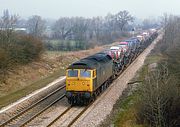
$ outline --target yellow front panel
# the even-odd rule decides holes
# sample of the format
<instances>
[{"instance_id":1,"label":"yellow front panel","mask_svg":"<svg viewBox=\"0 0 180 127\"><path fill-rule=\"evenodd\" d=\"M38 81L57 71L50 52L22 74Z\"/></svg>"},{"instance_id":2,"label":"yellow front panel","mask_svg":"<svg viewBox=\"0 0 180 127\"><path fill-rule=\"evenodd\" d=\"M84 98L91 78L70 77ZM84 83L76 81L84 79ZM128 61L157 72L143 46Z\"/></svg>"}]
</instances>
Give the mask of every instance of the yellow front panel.
<instances>
[{"instance_id":1,"label":"yellow front panel","mask_svg":"<svg viewBox=\"0 0 180 127\"><path fill-rule=\"evenodd\" d=\"M68 78L67 76L66 81L66 91L87 91L92 92L93 90L92 85L93 87L92 82L92 78Z\"/></svg>"}]
</instances>

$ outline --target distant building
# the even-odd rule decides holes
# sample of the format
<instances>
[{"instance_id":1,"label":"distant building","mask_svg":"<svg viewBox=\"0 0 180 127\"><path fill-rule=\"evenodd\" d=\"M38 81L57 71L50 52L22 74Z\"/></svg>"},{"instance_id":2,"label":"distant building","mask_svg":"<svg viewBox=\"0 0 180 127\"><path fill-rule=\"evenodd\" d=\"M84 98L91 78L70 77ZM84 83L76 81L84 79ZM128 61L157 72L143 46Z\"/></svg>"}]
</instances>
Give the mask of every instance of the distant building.
<instances>
[{"instance_id":1,"label":"distant building","mask_svg":"<svg viewBox=\"0 0 180 127\"><path fill-rule=\"evenodd\" d=\"M26 28L14 28L14 31L21 34L27 34L28 33Z\"/></svg>"},{"instance_id":2,"label":"distant building","mask_svg":"<svg viewBox=\"0 0 180 127\"><path fill-rule=\"evenodd\" d=\"M8 29L10 30L14 29L13 30L18 33L27 34L27 29L25 28L0 28L0 31L4 31Z\"/></svg>"}]
</instances>

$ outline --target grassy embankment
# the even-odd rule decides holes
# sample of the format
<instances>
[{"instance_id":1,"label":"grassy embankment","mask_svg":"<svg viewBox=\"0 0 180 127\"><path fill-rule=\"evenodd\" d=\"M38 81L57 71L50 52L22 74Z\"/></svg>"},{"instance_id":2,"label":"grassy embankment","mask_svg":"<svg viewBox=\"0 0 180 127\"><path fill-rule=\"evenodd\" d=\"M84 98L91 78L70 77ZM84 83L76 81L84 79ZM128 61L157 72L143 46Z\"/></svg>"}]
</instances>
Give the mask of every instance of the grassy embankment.
<instances>
[{"instance_id":1,"label":"grassy embankment","mask_svg":"<svg viewBox=\"0 0 180 127\"><path fill-rule=\"evenodd\" d=\"M16 72L10 75L8 80L8 84L2 84L0 87L0 108L1 108L25 96L31 93L36 90L41 88L45 86L49 83L61 76L65 75L65 69L67 66L68 65L77 59L76 56L73 60L73 58L66 58L62 64L61 60L60 62L58 57L61 57L62 52L48 52L46 55L48 56L47 59L40 62L34 63L32 63L26 66L20 68L14 71ZM55 61L53 57L57 57L57 59ZM47 68L42 66L46 66L45 65L49 67ZM64 55L66 54L65 52Z\"/></svg>"},{"instance_id":2,"label":"grassy embankment","mask_svg":"<svg viewBox=\"0 0 180 127\"><path fill-rule=\"evenodd\" d=\"M49 51L44 54L42 60L33 62L27 65L18 67L13 70L13 72L10 72L7 79L6 84L0 84L0 108L1 108L8 105L8 104L12 103L21 98L36 90L41 88L45 86L49 83L61 76L65 75L65 69L68 65L77 60L95 53L107 48L108 48L112 45L116 44L116 42L111 44L102 46L98 46L88 50L84 50L69 52L63 51L65 52L57 51ZM123 38L118 41L125 39Z\"/></svg>"},{"instance_id":3,"label":"grassy embankment","mask_svg":"<svg viewBox=\"0 0 180 127\"><path fill-rule=\"evenodd\" d=\"M141 83L137 83L139 84L128 84L128 88L123 92L123 94L114 106L114 108L110 116L109 115L106 121L107 122L102 123L101 127L102 126L107 126L111 125L121 127L146 127L146 125L138 124L137 121L137 110L138 102L140 98L140 93ZM148 68L148 65L153 63L157 63L163 59L162 55L158 54L152 54L152 53L146 58L144 66L137 72L137 74L138 76L131 80L134 81L141 81L143 80Z\"/></svg>"},{"instance_id":4,"label":"grassy embankment","mask_svg":"<svg viewBox=\"0 0 180 127\"><path fill-rule=\"evenodd\" d=\"M8 93L7 95L0 97L0 108L1 108L17 100L22 97L27 95L28 94L32 93L32 92L45 86L49 83L56 79L60 76L64 75L64 70L61 69L52 74L46 77L28 85L23 88L20 89L16 91L12 91L12 93Z\"/></svg>"},{"instance_id":5,"label":"grassy embankment","mask_svg":"<svg viewBox=\"0 0 180 127\"><path fill-rule=\"evenodd\" d=\"M70 64L75 61L79 59L103 50L106 46L105 47L101 46L103 47L96 47L92 49L70 52L49 51L43 55L43 56L42 60L30 63L30 64L14 69L14 72L10 73L8 78L7 80L7 84L0 84L0 108L1 108L31 93L36 90L45 86L49 83L61 76L65 75L65 68Z\"/></svg>"}]
</instances>

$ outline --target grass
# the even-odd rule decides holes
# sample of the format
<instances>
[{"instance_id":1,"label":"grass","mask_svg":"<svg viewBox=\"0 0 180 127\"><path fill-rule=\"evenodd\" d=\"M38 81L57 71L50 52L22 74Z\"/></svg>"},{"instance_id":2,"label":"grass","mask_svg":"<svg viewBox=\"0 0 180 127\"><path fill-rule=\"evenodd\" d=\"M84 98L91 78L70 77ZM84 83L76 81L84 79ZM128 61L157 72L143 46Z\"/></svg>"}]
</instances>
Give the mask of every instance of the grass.
<instances>
[{"instance_id":1,"label":"grass","mask_svg":"<svg viewBox=\"0 0 180 127\"><path fill-rule=\"evenodd\" d=\"M50 40L50 43L54 44L61 43L67 43L68 42L72 44L72 45L76 43L76 41L72 40Z\"/></svg>"},{"instance_id":2,"label":"grass","mask_svg":"<svg viewBox=\"0 0 180 127\"><path fill-rule=\"evenodd\" d=\"M64 75L65 75L65 70L60 69L60 70L57 71L49 76L39 80L31 84L30 84L27 86L12 93L9 93L8 95L0 97L0 108L1 108L9 104L14 102L19 99L27 95L28 94L32 93L32 92L45 86L49 83L61 76Z\"/></svg>"},{"instance_id":3,"label":"grass","mask_svg":"<svg viewBox=\"0 0 180 127\"><path fill-rule=\"evenodd\" d=\"M160 54L151 54L146 58L145 63L145 65L148 65L153 63L157 63L163 59L163 56Z\"/></svg>"},{"instance_id":4,"label":"grass","mask_svg":"<svg viewBox=\"0 0 180 127\"><path fill-rule=\"evenodd\" d=\"M119 107L121 107L116 117L115 118L114 122L113 122L115 126L120 127L143 127L142 125L138 125L136 122L136 116L135 118L136 112L136 104L135 104L139 97L140 96L136 93L134 93L134 94L130 96L125 99L120 103Z\"/></svg>"},{"instance_id":5,"label":"grass","mask_svg":"<svg viewBox=\"0 0 180 127\"><path fill-rule=\"evenodd\" d=\"M147 127L147 125L138 124L137 121L137 108L140 97L140 91L141 85L140 83L137 87L136 85L136 90L132 91L130 86L122 93L124 93L117 102L114 106L113 110L111 114L100 126L105 127L103 126L108 126L112 125L116 127ZM154 54L152 53L146 58L144 66L140 69L137 73L138 76L133 79L134 80L143 80L145 76L147 73L148 69L148 65L153 63L157 63L163 59L165 58L160 54ZM130 95L127 94L131 92L133 93Z\"/></svg>"},{"instance_id":6,"label":"grass","mask_svg":"<svg viewBox=\"0 0 180 127\"><path fill-rule=\"evenodd\" d=\"M46 52L46 57L47 61L46 61L48 65L55 64L52 66L58 66L53 68L56 68L56 71L51 74L48 73L48 76L47 76L42 79L41 77L37 77L38 80L37 80L33 82L32 83L32 79L29 81L30 83L26 85L22 86L19 85L15 83L10 88L9 87L7 91L2 91L2 95L0 97L0 108L1 108L8 105L8 104L12 103L21 98L31 93L36 90L41 88L52 82L54 80L61 76L64 76L65 74L65 68L71 63L76 60L78 59L70 56L70 55L67 56L67 52L53 51L49 51L51 52ZM62 56L66 56L66 57L67 58L62 57L63 59L60 58L60 60L55 60L59 57L61 57ZM50 63L47 62L51 61ZM62 64L58 65L60 63ZM58 62L58 64L56 63ZM33 71L35 71L34 69ZM3 90L3 88L1 89ZM51 59L52 57L52 60ZM18 86L20 87L17 87ZM14 87L16 88L13 88Z\"/></svg>"},{"instance_id":7,"label":"grass","mask_svg":"<svg viewBox=\"0 0 180 127\"><path fill-rule=\"evenodd\" d=\"M160 54L154 54L150 53L152 54L148 55L145 61L144 65L138 72L138 76L136 80L140 80L140 81L144 80L146 73L147 75L148 69L148 65L155 63L157 63L163 59L164 59L162 55Z\"/></svg>"},{"instance_id":8,"label":"grass","mask_svg":"<svg viewBox=\"0 0 180 127\"><path fill-rule=\"evenodd\" d=\"M71 51L72 50L73 51L82 49L86 48L84 47L85 45L86 44L82 41L67 40L51 40L46 43L50 46L46 47L50 50L58 50Z\"/></svg>"},{"instance_id":9,"label":"grass","mask_svg":"<svg viewBox=\"0 0 180 127\"><path fill-rule=\"evenodd\" d=\"M96 48L86 51L85 50L81 51L67 52L69 51L48 51L41 57L43 57L43 61L37 62L38 63L37 65L31 64L24 67L18 71L17 72L15 67L14 72L12 72L7 84L0 85L0 108L1 108L8 105L8 104L12 103L21 98L32 92L45 86L60 76L64 75L65 71L64 69L71 63L78 60L79 59L94 53L98 52L104 48L102 47L96 47ZM54 44L59 43L55 40L51 42ZM53 67L49 69L48 67ZM49 75L45 77L44 78L45 75ZM74 43L76 42L72 42L70 43ZM53 72L57 70L55 73ZM44 77L43 79L41 78Z\"/></svg>"}]
</instances>

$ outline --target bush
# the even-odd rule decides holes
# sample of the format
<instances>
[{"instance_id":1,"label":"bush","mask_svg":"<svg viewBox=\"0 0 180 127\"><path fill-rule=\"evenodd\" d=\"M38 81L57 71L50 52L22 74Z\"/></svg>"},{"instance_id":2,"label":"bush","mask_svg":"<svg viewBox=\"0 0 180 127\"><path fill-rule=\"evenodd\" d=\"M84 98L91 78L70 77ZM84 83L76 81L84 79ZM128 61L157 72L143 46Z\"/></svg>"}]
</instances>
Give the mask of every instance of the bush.
<instances>
[{"instance_id":1,"label":"bush","mask_svg":"<svg viewBox=\"0 0 180 127\"><path fill-rule=\"evenodd\" d=\"M144 80L142 91L141 99L139 103L138 114L138 121L142 123L146 122L147 123L151 126L160 127L176 127L180 126L180 92L179 94L180 88L180 84L179 86L180 78L180 33L180 23L179 25L180 18L175 16L169 16L168 19L165 24L164 29L164 34L163 38L158 44L155 50L157 54L160 53L164 57L167 64L165 66L164 62L161 61L159 66L155 71L147 73L146 77Z\"/></svg>"},{"instance_id":2,"label":"bush","mask_svg":"<svg viewBox=\"0 0 180 127\"><path fill-rule=\"evenodd\" d=\"M178 115L180 115L179 109L178 104L179 106L179 99L177 83L174 77L168 75L168 70L165 66L160 66L159 68L154 71L148 73L145 78L141 92L141 97L138 110L138 121L141 123L145 122L154 127L165 127L169 126L174 127L178 125Z\"/></svg>"},{"instance_id":3,"label":"bush","mask_svg":"<svg viewBox=\"0 0 180 127\"><path fill-rule=\"evenodd\" d=\"M6 36L6 34L2 34L6 32L6 31L1 32L1 37L2 37L0 41L0 81L1 81L5 82L5 78L7 75L8 70L10 70L15 66L19 64L26 64L38 58L40 58L39 57L43 50L43 45L40 39L35 38L31 36L25 35L18 35L14 33L8 34L11 36Z\"/></svg>"},{"instance_id":4,"label":"bush","mask_svg":"<svg viewBox=\"0 0 180 127\"><path fill-rule=\"evenodd\" d=\"M11 52L13 57L14 58L16 59L18 63L27 63L32 61L38 58L39 58L39 57L43 50L43 45L40 39L35 38L31 36L20 36L15 45L17 48ZM16 54L14 57L13 54Z\"/></svg>"}]
</instances>

